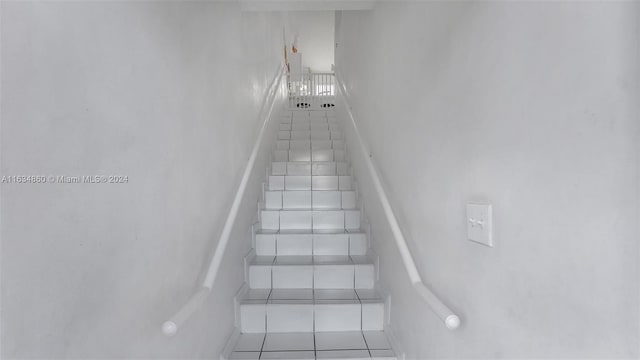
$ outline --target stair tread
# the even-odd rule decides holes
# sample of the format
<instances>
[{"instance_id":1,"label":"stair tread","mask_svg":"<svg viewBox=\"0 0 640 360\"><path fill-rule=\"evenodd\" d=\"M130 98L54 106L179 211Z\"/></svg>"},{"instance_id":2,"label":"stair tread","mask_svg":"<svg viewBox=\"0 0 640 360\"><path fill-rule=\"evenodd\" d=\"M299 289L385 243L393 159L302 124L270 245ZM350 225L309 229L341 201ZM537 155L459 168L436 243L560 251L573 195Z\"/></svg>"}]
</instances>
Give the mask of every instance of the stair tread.
<instances>
[{"instance_id":1,"label":"stair tread","mask_svg":"<svg viewBox=\"0 0 640 360\"><path fill-rule=\"evenodd\" d=\"M302 208L294 207L272 208L261 207L259 211L359 211L360 209L356 207L348 208L320 208L316 207L316 208L312 207L308 208L306 207ZM283 190L286 191L288 190ZM294 190L297 191L299 190Z\"/></svg>"},{"instance_id":2,"label":"stair tread","mask_svg":"<svg viewBox=\"0 0 640 360\"><path fill-rule=\"evenodd\" d=\"M309 190L292 189L278 190L273 190L265 188L265 192L281 192L285 191L290 193L291 192L298 192L303 193L303 192L307 193L309 192L313 194L317 193L321 194L329 192L354 192L357 190L353 189L344 189L328 190L324 189L314 190L309 189ZM347 175L298 175L301 176L349 176ZM287 175L271 175L274 176L289 176Z\"/></svg>"},{"instance_id":3,"label":"stair tread","mask_svg":"<svg viewBox=\"0 0 640 360\"><path fill-rule=\"evenodd\" d=\"M296 298L295 299L279 298L272 299L244 299L240 300L241 305L269 304L272 305L349 305L372 304L383 304L384 302L381 298L377 299L332 299L328 298L320 299Z\"/></svg>"},{"instance_id":4,"label":"stair tread","mask_svg":"<svg viewBox=\"0 0 640 360\"><path fill-rule=\"evenodd\" d=\"M289 163L298 165L305 164L328 164L345 163L349 164L349 161L325 161L312 160L308 161L271 161L271 164L276 163Z\"/></svg>"},{"instance_id":5,"label":"stair tread","mask_svg":"<svg viewBox=\"0 0 640 360\"><path fill-rule=\"evenodd\" d=\"M322 265L343 265L374 264L373 259L367 255L295 255L273 256L266 256L254 256L250 262L250 266L258 265L263 266L269 265L276 266L295 265L299 266Z\"/></svg>"},{"instance_id":6,"label":"stair tread","mask_svg":"<svg viewBox=\"0 0 640 360\"><path fill-rule=\"evenodd\" d=\"M368 303L375 302L383 302L382 298L376 289L310 289L248 289L240 300L241 303L266 303L270 301L277 301L280 303L288 301L296 301L305 300L320 304L335 303L339 303L342 301L356 301Z\"/></svg>"},{"instance_id":7,"label":"stair tread","mask_svg":"<svg viewBox=\"0 0 640 360\"><path fill-rule=\"evenodd\" d=\"M308 234L364 234L367 232L363 229L305 229L286 229L276 230L264 229L256 230L256 234L271 234L269 235L278 234L290 234L292 235L301 234L299 235ZM310 210L315 212L316 210ZM318 212L322 210L317 210ZM307 210L305 211L311 211Z\"/></svg>"},{"instance_id":8,"label":"stair tread","mask_svg":"<svg viewBox=\"0 0 640 360\"><path fill-rule=\"evenodd\" d=\"M336 332L302 332L280 333L275 332L263 333L243 333L238 336L234 349L229 359L351 359L396 359L387 335L384 331L338 331Z\"/></svg>"},{"instance_id":9,"label":"stair tread","mask_svg":"<svg viewBox=\"0 0 640 360\"><path fill-rule=\"evenodd\" d=\"M259 211L355 211L359 211L360 209L356 207L336 208L311 207L293 207L273 208L261 207Z\"/></svg>"},{"instance_id":10,"label":"stair tread","mask_svg":"<svg viewBox=\"0 0 640 360\"><path fill-rule=\"evenodd\" d=\"M333 177L351 177L351 175L349 174L342 174L338 175L337 172L335 175L313 174L302 174L304 175L296 174L281 174L277 175L272 173L268 175L271 177L294 177L298 178L305 177L326 177L324 178ZM342 190L354 190L352 189L339 189ZM325 190L323 189L318 189L321 190Z\"/></svg>"}]
</instances>

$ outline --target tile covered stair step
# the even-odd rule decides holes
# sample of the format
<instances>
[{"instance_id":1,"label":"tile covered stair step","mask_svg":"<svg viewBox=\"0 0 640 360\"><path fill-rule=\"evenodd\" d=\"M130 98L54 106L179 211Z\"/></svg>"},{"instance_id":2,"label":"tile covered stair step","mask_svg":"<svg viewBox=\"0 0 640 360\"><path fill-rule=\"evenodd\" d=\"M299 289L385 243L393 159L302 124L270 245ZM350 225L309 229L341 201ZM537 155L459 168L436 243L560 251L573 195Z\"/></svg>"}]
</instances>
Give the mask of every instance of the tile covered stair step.
<instances>
[{"instance_id":1,"label":"tile covered stair step","mask_svg":"<svg viewBox=\"0 0 640 360\"><path fill-rule=\"evenodd\" d=\"M374 288L376 275L374 262L368 256L256 256L248 263L249 287L253 289L369 289Z\"/></svg>"},{"instance_id":2,"label":"tile covered stair step","mask_svg":"<svg viewBox=\"0 0 640 360\"><path fill-rule=\"evenodd\" d=\"M246 284L236 298L239 335L231 340L228 359L396 359L385 332L385 302L377 290L377 256L371 252L362 219L356 183L352 176L341 120L335 116L335 111L289 110L279 120L277 133L259 203L258 220L254 228L254 249L245 259Z\"/></svg>"},{"instance_id":3,"label":"tile covered stair step","mask_svg":"<svg viewBox=\"0 0 640 360\"><path fill-rule=\"evenodd\" d=\"M342 332L322 332L314 333L310 332L288 333L260 333L242 334L239 338L235 350L229 359L340 359L396 359L385 334L381 331L344 331Z\"/></svg>"}]
</instances>

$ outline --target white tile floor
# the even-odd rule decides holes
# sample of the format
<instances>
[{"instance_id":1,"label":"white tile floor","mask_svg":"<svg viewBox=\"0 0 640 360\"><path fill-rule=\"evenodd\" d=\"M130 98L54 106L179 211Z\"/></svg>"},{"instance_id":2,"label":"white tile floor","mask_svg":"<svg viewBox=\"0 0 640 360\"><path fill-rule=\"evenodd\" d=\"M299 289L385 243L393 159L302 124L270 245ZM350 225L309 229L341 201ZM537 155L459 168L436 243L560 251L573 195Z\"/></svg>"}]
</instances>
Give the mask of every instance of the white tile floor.
<instances>
[{"instance_id":1,"label":"white tile floor","mask_svg":"<svg viewBox=\"0 0 640 360\"><path fill-rule=\"evenodd\" d=\"M382 299L375 289L332 289L304 288L258 289L254 288L249 290L240 300L241 304L266 304L276 300L312 300L316 303L327 300L334 300L338 301L349 300L354 300L361 304L368 304L383 303Z\"/></svg>"},{"instance_id":2,"label":"white tile floor","mask_svg":"<svg viewBox=\"0 0 640 360\"><path fill-rule=\"evenodd\" d=\"M366 359L396 359L385 334L381 331L347 331L343 332L308 332L240 334L230 359Z\"/></svg>"}]
</instances>

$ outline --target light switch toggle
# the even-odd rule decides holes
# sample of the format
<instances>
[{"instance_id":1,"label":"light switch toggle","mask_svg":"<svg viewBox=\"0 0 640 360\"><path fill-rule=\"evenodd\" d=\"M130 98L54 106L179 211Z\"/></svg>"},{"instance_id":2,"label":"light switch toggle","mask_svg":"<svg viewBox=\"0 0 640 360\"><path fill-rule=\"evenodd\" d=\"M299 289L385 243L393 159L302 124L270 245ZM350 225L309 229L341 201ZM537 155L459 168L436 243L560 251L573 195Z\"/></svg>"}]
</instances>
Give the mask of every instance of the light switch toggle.
<instances>
[{"instance_id":1,"label":"light switch toggle","mask_svg":"<svg viewBox=\"0 0 640 360\"><path fill-rule=\"evenodd\" d=\"M467 203L467 234L468 240L482 244L493 248L492 227L492 208L491 204L481 203Z\"/></svg>"},{"instance_id":2,"label":"light switch toggle","mask_svg":"<svg viewBox=\"0 0 640 360\"><path fill-rule=\"evenodd\" d=\"M471 218L469 221L470 222L472 227L476 227L477 226L481 228L483 228L484 224L484 222L483 220L479 220Z\"/></svg>"}]
</instances>

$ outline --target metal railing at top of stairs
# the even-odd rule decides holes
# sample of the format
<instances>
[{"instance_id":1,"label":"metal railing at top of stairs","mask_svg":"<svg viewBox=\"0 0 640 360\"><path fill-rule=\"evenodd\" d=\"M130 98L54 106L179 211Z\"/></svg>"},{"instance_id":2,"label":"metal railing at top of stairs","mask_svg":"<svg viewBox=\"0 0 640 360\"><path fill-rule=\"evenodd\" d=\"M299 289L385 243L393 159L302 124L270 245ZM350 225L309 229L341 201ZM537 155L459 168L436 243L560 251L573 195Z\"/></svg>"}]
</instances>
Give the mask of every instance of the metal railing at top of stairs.
<instances>
[{"instance_id":1,"label":"metal railing at top of stairs","mask_svg":"<svg viewBox=\"0 0 640 360\"><path fill-rule=\"evenodd\" d=\"M162 328L163 333L168 336L173 336L190 316L204 303L210 293L220 268L222 260L226 250L237 215L256 161L257 155L263 141L264 135L275 104L275 98L277 93L280 89L280 85L284 76L284 66L272 81L260 114L264 114L261 128L244 171L240 184L236 192L233 202L214 252L209 264L208 271L200 289L191 297L185 305L168 320L163 323Z\"/></svg>"},{"instance_id":2,"label":"metal railing at top of stairs","mask_svg":"<svg viewBox=\"0 0 640 360\"><path fill-rule=\"evenodd\" d=\"M289 108L295 108L316 107L320 105L332 103L335 93L335 75L331 72L306 72L304 73L289 73L287 77L288 79L289 101Z\"/></svg>"},{"instance_id":3,"label":"metal railing at top of stairs","mask_svg":"<svg viewBox=\"0 0 640 360\"><path fill-rule=\"evenodd\" d=\"M407 272L413 287L420 295L434 312L444 323L448 329L453 330L458 328L461 322L459 317L446 305L424 284L416 266L406 240L401 230L375 167L370 157L370 153L361 136L350 107L348 105L346 98L347 91L343 84L338 76L337 81L338 90L344 96L341 96L350 119L350 124L353 130L361 151L376 192L382 205L387 220L393 233L394 239Z\"/></svg>"}]
</instances>

